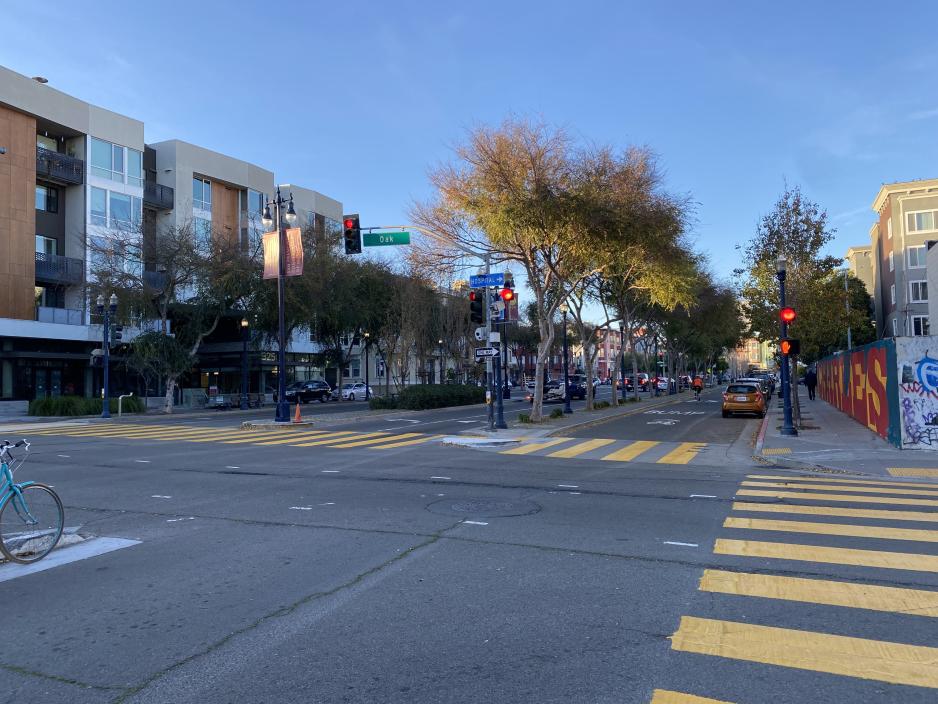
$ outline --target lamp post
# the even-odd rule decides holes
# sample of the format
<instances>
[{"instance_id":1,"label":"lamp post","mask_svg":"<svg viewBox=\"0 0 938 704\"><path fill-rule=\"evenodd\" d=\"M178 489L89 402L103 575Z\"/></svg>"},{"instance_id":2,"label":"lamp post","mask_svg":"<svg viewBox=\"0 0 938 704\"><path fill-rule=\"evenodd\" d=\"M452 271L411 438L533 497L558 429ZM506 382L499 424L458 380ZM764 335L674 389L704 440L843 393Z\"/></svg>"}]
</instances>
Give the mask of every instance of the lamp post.
<instances>
[{"instance_id":1,"label":"lamp post","mask_svg":"<svg viewBox=\"0 0 938 704\"><path fill-rule=\"evenodd\" d=\"M284 311L285 297L284 287L285 277L286 225L294 226L297 221L297 215L294 209L292 193L288 199L282 197L278 186L274 200L266 203L262 217L262 223L267 230L276 223L278 235L278 329L278 390L275 421L284 423L289 422L289 405L285 397L286 378L285 337L285 315ZM270 205L275 207L275 218L271 216ZM282 208L288 204L288 208L284 214Z\"/></svg>"},{"instance_id":2,"label":"lamp post","mask_svg":"<svg viewBox=\"0 0 938 704\"><path fill-rule=\"evenodd\" d=\"M566 302L560 304L560 309L563 315L563 361L564 383L564 407L563 411L566 415L572 413L572 409L570 405L569 378L568 348L567 331L567 321L568 307Z\"/></svg>"},{"instance_id":3,"label":"lamp post","mask_svg":"<svg viewBox=\"0 0 938 704\"><path fill-rule=\"evenodd\" d=\"M249 410L249 378L247 348L249 333L249 322L246 318L242 318L240 324L242 344L241 363L241 387L240 410Z\"/></svg>"},{"instance_id":4,"label":"lamp post","mask_svg":"<svg viewBox=\"0 0 938 704\"><path fill-rule=\"evenodd\" d=\"M109 337L110 315L116 312L118 300L116 294L112 293L108 301L108 306L105 308L105 300L103 295L98 295L96 302L97 312L104 315L103 328L103 391L102 418L110 418L109 399Z\"/></svg>"},{"instance_id":5,"label":"lamp post","mask_svg":"<svg viewBox=\"0 0 938 704\"><path fill-rule=\"evenodd\" d=\"M787 355L780 355L781 377L783 400L783 423L780 434L787 436L797 436L798 434L793 424L789 363ZM776 272L779 283L780 309L786 307L785 296L785 282L787 274L787 259L782 253L776 260ZM784 319L780 319L780 328L781 338L787 338L788 326Z\"/></svg>"},{"instance_id":6,"label":"lamp post","mask_svg":"<svg viewBox=\"0 0 938 704\"><path fill-rule=\"evenodd\" d=\"M368 350L370 342L370 332L364 332L363 337L364 337L365 357L365 387L366 385L365 393L366 401L370 398L369 365Z\"/></svg>"},{"instance_id":7,"label":"lamp post","mask_svg":"<svg viewBox=\"0 0 938 704\"><path fill-rule=\"evenodd\" d=\"M655 365L653 382L654 388L654 394L656 398L660 395L659 384L659 379L660 369L658 353L658 336L656 332L654 339L654 363Z\"/></svg>"},{"instance_id":8,"label":"lamp post","mask_svg":"<svg viewBox=\"0 0 938 704\"><path fill-rule=\"evenodd\" d=\"M626 380L625 376L626 372L625 360L624 335L624 322L620 322L619 330L620 334L620 364L621 392L621 399L624 403L627 399ZM637 378L635 382L637 386ZM612 393L615 393L614 388Z\"/></svg>"},{"instance_id":9,"label":"lamp post","mask_svg":"<svg viewBox=\"0 0 938 704\"><path fill-rule=\"evenodd\" d=\"M444 380L444 367L443 344L443 340L439 338L438 342L439 356L439 366L440 370L439 377L439 384L443 384Z\"/></svg>"}]
</instances>

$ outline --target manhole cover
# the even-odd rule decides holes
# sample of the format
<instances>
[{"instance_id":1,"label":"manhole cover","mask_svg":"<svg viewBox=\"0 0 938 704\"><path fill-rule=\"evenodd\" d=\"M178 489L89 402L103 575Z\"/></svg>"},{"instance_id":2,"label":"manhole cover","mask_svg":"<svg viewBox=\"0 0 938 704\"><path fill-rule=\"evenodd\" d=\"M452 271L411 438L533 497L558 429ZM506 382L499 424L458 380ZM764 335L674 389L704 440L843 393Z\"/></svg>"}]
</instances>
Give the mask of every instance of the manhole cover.
<instances>
[{"instance_id":1,"label":"manhole cover","mask_svg":"<svg viewBox=\"0 0 938 704\"><path fill-rule=\"evenodd\" d=\"M488 498L474 498L458 500L442 500L431 503L427 508L430 512L446 515L488 517L504 517L530 515L536 513L541 510L541 506L533 501L525 500L496 499Z\"/></svg>"}]
</instances>

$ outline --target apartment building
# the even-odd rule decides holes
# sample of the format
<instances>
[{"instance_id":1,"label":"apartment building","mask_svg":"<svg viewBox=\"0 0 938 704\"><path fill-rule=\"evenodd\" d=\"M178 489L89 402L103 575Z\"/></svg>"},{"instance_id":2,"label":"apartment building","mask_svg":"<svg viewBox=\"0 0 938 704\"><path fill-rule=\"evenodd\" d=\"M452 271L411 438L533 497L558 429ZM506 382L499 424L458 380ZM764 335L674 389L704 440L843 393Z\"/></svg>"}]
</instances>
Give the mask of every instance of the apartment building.
<instances>
[{"instance_id":1,"label":"apartment building","mask_svg":"<svg viewBox=\"0 0 938 704\"><path fill-rule=\"evenodd\" d=\"M928 292L926 269L927 241L938 239L938 179L885 184L881 187L872 205L877 218L870 231L874 280L872 294L875 302L877 332L880 337L929 335Z\"/></svg>"},{"instance_id":2,"label":"apartment building","mask_svg":"<svg viewBox=\"0 0 938 704\"><path fill-rule=\"evenodd\" d=\"M868 293L872 296L874 287L874 260L872 254L872 245L856 246L848 248L845 258L849 273L864 283Z\"/></svg>"},{"instance_id":3,"label":"apartment building","mask_svg":"<svg viewBox=\"0 0 938 704\"><path fill-rule=\"evenodd\" d=\"M0 67L0 372L0 400L29 399L67 394L92 395L101 392L100 372L90 364L90 352L101 345L102 329L87 292L92 255L119 233L124 240L130 232L146 239L169 227L191 227L195 236L224 236L240 241L246 248L260 239L263 203L274 192L274 173L268 169L179 140L145 144L143 122L82 101L41 82ZM234 320L225 322L200 350L200 371L188 383L207 388L230 376L236 386L240 377L240 332ZM317 192L295 186L312 222L340 221L342 204ZM263 350L252 359L252 391L265 390L274 366L275 352ZM290 364L308 365L315 347L307 335L291 345ZM112 366L112 391L130 387L132 380L124 379L119 365ZM125 319L125 342L141 331ZM151 280L158 286L160 273L153 271Z\"/></svg>"}]
</instances>

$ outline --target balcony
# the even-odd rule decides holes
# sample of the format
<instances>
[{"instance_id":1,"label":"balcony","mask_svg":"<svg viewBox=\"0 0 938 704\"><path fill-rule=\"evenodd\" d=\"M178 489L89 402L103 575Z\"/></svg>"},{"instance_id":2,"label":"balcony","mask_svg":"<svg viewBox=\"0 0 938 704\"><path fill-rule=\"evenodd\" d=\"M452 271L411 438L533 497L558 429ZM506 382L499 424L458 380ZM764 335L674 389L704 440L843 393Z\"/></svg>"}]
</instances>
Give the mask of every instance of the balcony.
<instances>
[{"instance_id":1,"label":"balcony","mask_svg":"<svg viewBox=\"0 0 938 704\"><path fill-rule=\"evenodd\" d=\"M174 189L170 187L159 184L153 181L144 181L144 205L157 209L171 210L174 206Z\"/></svg>"},{"instance_id":2,"label":"balcony","mask_svg":"<svg viewBox=\"0 0 938 704\"><path fill-rule=\"evenodd\" d=\"M145 288L152 292L161 293L168 282L168 278L167 273L155 271L143 271L143 281Z\"/></svg>"},{"instance_id":3,"label":"balcony","mask_svg":"<svg viewBox=\"0 0 938 704\"><path fill-rule=\"evenodd\" d=\"M36 306L36 319L38 322L62 324L73 325L84 325L84 314L82 310L76 309L72 309Z\"/></svg>"},{"instance_id":4,"label":"balcony","mask_svg":"<svg viewBox=\"0 0 938 704\"><path fill-rule=\"evenodd\" d=\"M37 177L64 184L83 184L84 162L80 159L46 149L41 147L37 147L36 171Z\"/></svg>"},{"instance_id":5,"label":"balcony","mask_svg":"<svg viewBox=\"0 0 938 704\"><path fill-rule=\"evenodd\" d=\"M59 285L74 285L82 283L84 279L84 263L81 259L35 252L35 280L39 283L49 283Z\"/></svg>"}]
</instances>

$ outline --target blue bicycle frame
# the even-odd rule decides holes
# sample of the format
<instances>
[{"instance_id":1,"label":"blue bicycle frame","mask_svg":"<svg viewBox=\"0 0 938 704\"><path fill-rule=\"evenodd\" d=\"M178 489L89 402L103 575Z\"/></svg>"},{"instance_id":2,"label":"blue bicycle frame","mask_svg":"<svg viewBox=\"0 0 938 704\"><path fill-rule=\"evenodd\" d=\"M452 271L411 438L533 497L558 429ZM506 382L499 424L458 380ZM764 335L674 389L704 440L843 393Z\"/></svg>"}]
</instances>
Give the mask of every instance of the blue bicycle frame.
<instances>
[{"instance_id":1,"label":"blue bicycle frame","mask_svg":"<svg viewBox=\"0 0 938 704\"><path fill-rule=\"evenodd\" d=\"M17 484L13 480L13 475L8 462L4 459L0 464L0 478L3 484L3 494L0 498L0 509L1 511L8 501L13 501L13 506L17 513L22 517L24 512L29 522L36 523L37 521L30 512L28 506L23 498L21 489L25 488L34 484L35 482L29 481Z\"/></svg>"}]
</instances>

